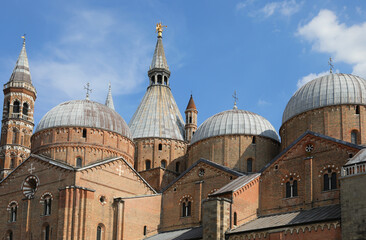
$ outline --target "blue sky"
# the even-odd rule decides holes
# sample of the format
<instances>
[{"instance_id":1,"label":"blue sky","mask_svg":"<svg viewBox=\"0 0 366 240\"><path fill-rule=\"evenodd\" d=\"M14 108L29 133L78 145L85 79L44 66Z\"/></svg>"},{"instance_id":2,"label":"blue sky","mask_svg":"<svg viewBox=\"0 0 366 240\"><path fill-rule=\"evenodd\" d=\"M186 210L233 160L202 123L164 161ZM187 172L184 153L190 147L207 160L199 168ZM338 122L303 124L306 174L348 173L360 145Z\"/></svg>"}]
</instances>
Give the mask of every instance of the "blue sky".
<instances>
[{"instance_id":1,"label":"blue sky","mask_svg":"<svg viewBox=\"0 0 366 240\"><path fill-rule=\"evenodd\" d=\"M366 79L366 0L326 1L307 1L289 0L281 1L239 0L215 1L211 0L161 1L156 0L114 1L79 0L67 1L27 1L13 0L0 2L0 79L4 84L8 81L21 48L23 32L27 34L27 48L33 83L38 93L35 111L36 123L50 109L63 101L85 98L84 85L89 81L93 90L90 99L104 103L108 88L108 82L112 82L112 91L117 112L128 122L137 108L148 86L147 73L156 42L155 24L160 21L169 27L163 32L163 42L168 63L172 73L170 80L172 92L183 116L191 91L199 112L198 119L200 124L210 116L233 107L233 91L237 91L239 108L257 113L268 119L278 131L281 125L283 111L289 99L302 84L329 71L328 60L332 55L336 72L353 73Z\"/></svg>"}]
</instances>

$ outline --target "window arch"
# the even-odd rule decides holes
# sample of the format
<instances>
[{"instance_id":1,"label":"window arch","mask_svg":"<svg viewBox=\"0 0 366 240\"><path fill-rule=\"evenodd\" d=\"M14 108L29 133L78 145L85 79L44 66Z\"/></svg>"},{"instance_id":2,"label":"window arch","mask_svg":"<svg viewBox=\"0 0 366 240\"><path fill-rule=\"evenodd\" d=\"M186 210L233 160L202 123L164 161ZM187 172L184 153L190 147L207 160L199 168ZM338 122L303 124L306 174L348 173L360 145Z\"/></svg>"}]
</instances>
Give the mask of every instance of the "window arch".
<instances>
[{"instance_id":1,"label":"window arch","mask_svg":"<svg viewBox=\"0 0 366 240\"><path fill-rule=\"evenodd\" d=\"M355 114L360 114L360 107L361 106L357 105L355 110Z\"/></svg>"},{"instance_id":2,"label":"window arch","mask_svg":"<svg viewBox=\"0 0 366 240\"><path fill-rule=\"evenodd\" d=\"M17 221L18 204L16 201L12 201L8 206L9 214L9 222L12 223Z\"/></svg>"},{"instance_id":3,"label":"window arch","mask_svg":"<svg viewBox=\"0 0 366 240\"><path fill-rule=\"evenodd\" d=\"M290 198L298 196L298 187L297 180L295 180L292 178L290 178L290 180L286 182L286 198Z\"/></svg>"},{"instance_id":4,"label":"window arch","mask_svg":"<svg viewBox=\"0 0 366 240\"><path fill-rule=\"evenodd\" d=\"M167 85L167 81L168 83L167 79L167 78L168 77L164 76L164 84Z\"/></svg>"},{"instance_id":5,"label":"window arch","mask_svg":"<svg viewBox=\"0 0 366 240\"><path fill-rule=\"evenodd\" d=\"M145 170L149 170L151 167L151 161L149 160L145 160Z\"/></svg>"},{"instance_id":6,"label":"window arch","mask_svg":"<svg viewBox=\"0 0 366 240\"><path fill-rule=\"evenodd\" d=\"M238 213L234 212L234 216L233 219L234 217L233 223L236 227L237 225L237 214Z\"/></svg>"},{"instance_id":7,"label":"window arch","mask_svg":"<svg viewBox=\"0 0 366 240\"><path fill-rule=\"evenodd\" d=\"M149 79L151 80L151 84L155 84L154 76L153 76Z\"/></svg>"},{"instance_id":8,"label":"window arch","mask_svg":"<svg viewBox=\"0 0 366 240\"><path fill-rule=\"evenodd\" d=\"M87 137L87 130L84 128L82 132L82 137L85 138Z\"/></svg>"},{"instance_id":9,"label":"window arch","mask_svg":"<svg viewBox=\"0 0 366 240\"><path fill-rule=\"evenodd\" d=\"M252 139L252 144L256 144L256 136L253 136Z\"/></svg>"},{"instance_id":10,"label":"window arch","mask_svg":"<svg viewBox=\"0 0 366 240\"><path fill-rule=\"evenodd\" d=\"M323 191L325 191L337 189L337 173L332 171L331 169L328 169L326 173L323 176Z\"/></svg>"},{"instance_id":11,"label":"window arch","mask_svg":"<svg viewBox=\"0 0 366 240\"><path fill-rule=\"evenodd\" d=\"M11 158L10 164L9 168L11 169L15 168L15 162L16 162L14 158Z\"/></svg>"},{"instance_id":12,"label":"window arch","mask_svg":"<svg viewBox=\"0 0 366 240\"><path fill-rule=\"evenodd\" d=\"M252 158L248 158L247 161L247 172L252 172L253 170L253 159Z\"/></svg>"},{"instance_id":13,"label":"window arch","mask_svg":"<svg viewBox=\"0 0 366 240\"><path fill-rule=\"evenodd\" d=\"M8 230L6 234L6 240L13 240L13 232L10 230Z\"/></svg>"},{"instance_id":14,"label":"window arch","mask_svg":"<svg viewBox=\"0 0 366 240\"><path fill-rule=\"evenodd\" d=\"M160 150L161 152L162 148L162 144L160 143L158 146L158 150Z\"/></svg>"},{"instance_id":15,"label":"window arch","mask_svg":"<svg viewBox=\"0 0 366 240\"><path fill-rule=\"evenodd\" d=\"M162 84L162 75L157 75L157 80L158 84Z\"/></svg>"},{"instance_id":16,"label":"window arch","mask_svg":"<svg viewBox=\"0 0 366 240\"><path fill-rule=\"evenodd\" d=\"M23 103L23 107L22 112L24 115L28 115L29 107L28 103Z\"/></svg>"},{"instance_id":17,"label":"window arch","mask_svg":"<svg viewBox=\"0 0 366 240\"><path fill-rule=\"evenodd\" d=\"M191 216L191 204L192 206L191 200L187 197L183 199L181 203L182 203L182 217L186 217Z\"/></svg>"},{"instance_id":18,"label":"window arch","mask_svg":"<svg viewBox=\"0 0 366 240\"><path fill-rule=\"evenodd\" d=\"M44 196L44 201L43 199L44 206L44 210L43 214L46 216L52 215L51 214L52 199L51 195L47 194L48 195Z\"/></svg>"},{"instance_id":19,"label":"window arch","mask_svg":"<svg viewBox=\"0 0 366 240\"><path fill-rule=\"evenodd\" d=\"M78 167L82 167L82 158L81 157L77 157L76 160L76 166Z\"/></svg>"},{"instance_id":20,"label":"window arch","mask_svg":"<svg viewBox=\"0 0 366 240\"><path fill-rule=\"evenodd\" d=\"M161 166L162 168L166 168L167 164L167 161L166 160L162 160L161 162Z\"/></svg>"},{"instance_id":21,"label":"window arch","mask_svg":"<svg viewBox=\"0 0 366 240\"><path fill-rule=\"evenodd\" d=\"M50 225L47 223L46 222L43 226L43 240L50 240Z\"/></svg>"},{"instance_id":22,"label":"window arch","mask_svg":"<svg viewBox=\"0 0 366 240\"><path fill-rule=\"evenodd\" d=\"M145 237L147 234L147 226L145 225L143 229L143 233Z\"/></svg>"},{"instance_id":23,"label":"window arch","mask_svg":"<svg viewBox=\"0 0 366 240\"><path fill-rule=\"evenodd\" d=\"M15 128L13 128L12 145L13 144L17 144L18 134L18 130Z\"/></svg>"},{"instance_id":24,"label":"window arch","mask_svg":"<svg viewBox=\"0 0 366 240\"><path fill-rule=\"evenodd\" d=\"M351 135L351 142L354 144L358 144L358 131L356 130L352 130Z\"/></svg>"},{"instance_id":25,"label":"window arch","mask_svg":"<svg viewBox=\"0 0 366 240\"><path fill-rule=\"evenodd\" d=\"M96 239L99 240L104 240L104 236L105 228L103 224L99 224L97 227Z\"/></svg>"},{"instance_id":26,"label":"window arch","mask_svg":"<svg viewBox=\"0 0 366 240\"><path fill-rule=\"evenodd\" d=\"M17 100L15 100L13 104L13 113L19 113L20 111L20 102Z\"/></svg>"}]
</instances>

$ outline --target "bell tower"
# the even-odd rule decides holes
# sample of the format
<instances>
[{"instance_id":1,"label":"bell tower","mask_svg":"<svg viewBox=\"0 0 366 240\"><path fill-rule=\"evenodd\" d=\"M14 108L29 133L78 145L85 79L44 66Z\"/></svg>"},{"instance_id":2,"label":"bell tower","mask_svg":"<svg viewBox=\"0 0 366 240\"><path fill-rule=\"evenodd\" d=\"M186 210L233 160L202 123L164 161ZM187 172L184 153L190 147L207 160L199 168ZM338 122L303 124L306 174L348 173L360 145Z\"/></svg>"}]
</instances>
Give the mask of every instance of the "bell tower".
<instances>
[{"instance_id":1,"label":"bell tower","mask_svg":"<svg viewBox=\"0 0 366 240\"><path fill-rule=\"evenodd\" d=\"M34 124L34 120L33 116L34 112L34 105L36 98L36 90L32 84L25 44L25 36L23 36L23 45L14 69L9 81L5 84L3 89L4 95L3 111L0 148L0 180L5 177L16 167L30 155L31 143L30 139L33 132Z\"/></svg>"},{"instance_id":2,"label":"bell tower","mask_svg":"<svg viewBox=\"0 0 366 240\"><path fill-rule=\"evenodd\" d=\"M186 118L185 131L185 140L189 142L190 142L192 138L194 133L197 129L197 116L198 112L193 99L192 94L189 101L189 102L185 111Z\"/></svg>"}]
</instances>

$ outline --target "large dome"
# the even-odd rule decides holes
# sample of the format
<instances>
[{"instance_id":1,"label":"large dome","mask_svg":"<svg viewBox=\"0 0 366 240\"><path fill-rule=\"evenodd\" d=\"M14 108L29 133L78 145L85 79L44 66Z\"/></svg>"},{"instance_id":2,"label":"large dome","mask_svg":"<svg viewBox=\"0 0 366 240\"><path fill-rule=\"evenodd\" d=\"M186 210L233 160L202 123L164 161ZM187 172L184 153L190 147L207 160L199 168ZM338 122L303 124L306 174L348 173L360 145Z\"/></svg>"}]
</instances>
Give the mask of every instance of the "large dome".
<instances>
[{"instance_id":1,"label":"large dome","mask_svg":"<svg viewBox=\"0 0 366 240\"><path fill-rule=\"evenodd\" d=\"M288 103L283 114L282 123L301 113L311 110L327 106L346 104L359 104L366 105L366 81L360 77L349 74L330 74L315 79L306 84L296 91Z\"/></svg>"},{"instance_id":2,"label":"large dome","mask_svg":"<svg viewBox=\"0 0 366 240\"><path fill-rule=\"evenodd\" d=\"M194 134L190 144L192 144L201 140L204 139L217 136L238 134L245 135L257 135L270 138L279 142L279 138L274 128L268 120L261 116L257 114L247 111L234 109L221 112L209 118L203 123L202 123Z\"/></svg>"},{"instance_id":3,"label":"large dome","mask_svg":"<svg viewBox=\"0 0 366 240\"><path fill-rule=\"evenodd\" d=\"M116 112L112 109L102 104L95 102L87 100L73 100L66 102L62 103L52 109L48 112L44 116L39 123L36 129L36 132L49 128L58 127L67 127L71 126L82 127L98 128L118 133L129 138L133 138L132 137L128 126L122 117Z\"/></svg>"}]
</instances>

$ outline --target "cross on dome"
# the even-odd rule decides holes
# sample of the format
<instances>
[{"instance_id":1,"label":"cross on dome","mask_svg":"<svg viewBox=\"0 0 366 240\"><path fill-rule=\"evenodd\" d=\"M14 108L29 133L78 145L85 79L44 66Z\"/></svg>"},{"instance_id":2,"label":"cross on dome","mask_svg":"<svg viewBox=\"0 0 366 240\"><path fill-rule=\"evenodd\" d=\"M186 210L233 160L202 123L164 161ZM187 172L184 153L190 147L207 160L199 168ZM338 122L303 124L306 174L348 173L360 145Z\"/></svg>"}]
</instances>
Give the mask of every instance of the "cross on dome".
<instances>
[{"instance_id":1,"label":"cross on dome","mask_svg":"<svg viewBox=\"0 0 366 240\"><path fill-rule=\"evenodd\" d=\"M90 92L91 94L92 90L90 87L90 83L89 82L85 85L87 86L84 86L85 91L86 89L86 100L89 100Z\"/></svg>"},{"instance_id":2,"label":"cross on dome","mask_svg":"<svg viewBox=\"0 0 366 240\"><path fill-rule=\"evenodd\" d=\"M238 98L236 93L236 89L234 92L234 95L231 96L234 98L234 105L233 109L237 109L237 104L236 106Z\"/></svg>"}]
</instances>

